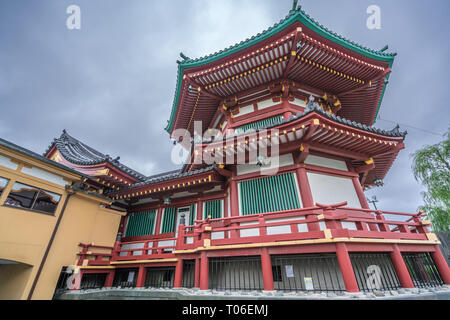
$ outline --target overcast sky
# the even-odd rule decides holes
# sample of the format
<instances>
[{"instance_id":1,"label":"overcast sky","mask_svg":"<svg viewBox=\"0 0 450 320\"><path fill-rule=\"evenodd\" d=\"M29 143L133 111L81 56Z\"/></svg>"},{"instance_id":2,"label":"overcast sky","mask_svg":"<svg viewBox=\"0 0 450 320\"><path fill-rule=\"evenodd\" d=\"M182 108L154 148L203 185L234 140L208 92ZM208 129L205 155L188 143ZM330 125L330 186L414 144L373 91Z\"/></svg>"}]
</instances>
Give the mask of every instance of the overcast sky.
<instances>
[{"instance_id":1,"label":"overcast sky","mask_svg":"<svg viewBox=\"0 0 450 320\"><path fill-rule=\"evenodd\" d=\"M179 51L194 59L218 51L263 31L287 15L292 5L292 0L191 0L187 1L117 0L58 0L26 1L0 0L0 137L42 154L51 142L65 128L70 134L100 151L113 157L120 156L122 162L145 174L150 175L177 168L170 160L171 145L168 134L164 131L173 101ZM380 49L388 44L389 50L398 53L376 126L382 128L391 129L396 125L381 119L398 122L409 132L406 145L385 180L385 187L366 192L368 196L377 195L380 209L414 212L422 202L421 187L412 177L410 153L424 145L437 143L449 125L450 44L448 38L450 23L448 16L450 1L372 0L302 0L298 2L308 14L330 29L369 48ZM66 7L76 3L81 9L81 30L69 30L66 26ZM367 7L373 3L381 7L381 30L370 30L366 27Z\"/></svg>"}]
</instances>

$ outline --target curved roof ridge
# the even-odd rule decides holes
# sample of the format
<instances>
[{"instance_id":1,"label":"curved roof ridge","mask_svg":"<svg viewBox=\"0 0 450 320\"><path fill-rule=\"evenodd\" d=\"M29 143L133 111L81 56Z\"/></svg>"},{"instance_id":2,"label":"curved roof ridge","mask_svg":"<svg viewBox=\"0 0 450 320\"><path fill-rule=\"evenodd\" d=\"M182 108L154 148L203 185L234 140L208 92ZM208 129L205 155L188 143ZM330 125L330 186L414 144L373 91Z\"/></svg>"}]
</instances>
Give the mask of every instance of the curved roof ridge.
<instances>
[{"instance_id":1,"label":"curved roof ridge","mask_svg":"<svg viewBox=\"0 0 450 320\"><path fill-rule=\"evenodd\" d=\"M375 50L362 45L351 40L327 28L309 15L298 6L296 10L291 10L288 15L267 29L262 31L253 36L228 47L205 56L192 59L183 55L183 61L178 61L182 66L190 67L190 64L210 59L220 55L227 55L227 53L235 53L230 51L234 49L237 51L246 45L253 41L259 42L257 41L272 31L277 32L295 21L308 22L312 25L306 27L312 27L312 30L317 29L323 32L330 37L335 38L333 39L344 42L356 48L380 57L391 58L395 57L398 53L387 53L381 50Z\"/></svg>"},{"instance_id":2,"label":"curved roof ridge","mask_svg":"<svg viewBox=\"0 0 450 320\"><path fill-rule=\"evenodd\" d=\"M178 66L175 92L171 112L165 128L167 132L171 133L175 121L175 117L177 109L182 82L182 75L185 68L192 68L210 63L235 53L250 46L258 43L272 36L297 21L303 24L308 28L320 35L339 45L363 55L369 58L385 62L389 62L389 67L391 68L395 57L398 53L388 53L383 50L373 50L348 39L330 30L312 18L301 9L301 5L295 9L290 11L287 16L267 29L247 39L212 54L193 59L189 58L181 53L182 61L177 60ZM386 86L384 86L380 101L377 110L377 115L380 108L381 102Z\"/></svg>"},{"instance_id":3,"label":"curved roof ridge","mask_svg":"<svg viewBox=\"0 0 450 320\"><path fill-rule=\"evenodd\" d=\"M142 181L147 180L146 176L127 166L119 162L119 157L114 159L109 156L102 153L84 143L68 134L66 130L64 129L60 137L55 139L44 154L46 157L51 150L55 146L64 158L73 164L86 166L99 164L107 162L116 168L136 179Z\"/></svg>"}]
</instances>

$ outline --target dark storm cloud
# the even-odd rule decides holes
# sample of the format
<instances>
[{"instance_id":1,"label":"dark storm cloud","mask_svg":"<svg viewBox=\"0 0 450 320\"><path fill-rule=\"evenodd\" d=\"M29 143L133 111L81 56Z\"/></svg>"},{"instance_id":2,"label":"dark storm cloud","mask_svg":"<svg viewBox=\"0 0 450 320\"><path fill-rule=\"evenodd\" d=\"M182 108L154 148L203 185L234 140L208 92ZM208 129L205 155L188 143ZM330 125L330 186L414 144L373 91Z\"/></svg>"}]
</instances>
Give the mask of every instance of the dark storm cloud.
<instances>
[{"instance_id":1,"label":"dark storm cloud","mask_svg":"<svg viewBox=\"0 0 450 320\"><path fill-rule=\"evenodd\" d=\"M171 144L167 133L163 130L170 115L175 87L178 53L182 51L193 58L210 54L259 33L285 16L291 7L292 1L249 0L245 1L156 1L76 0L70 1L2 1L0 5L0 136L34 151L43 152L54 137L66 128L69 133L95 148L114 157L120 154L122 162L148 175L176 168L170 161ZM380 113L380 118L428 129L442 134L450 123L447 114L450 46L446 38L450 24L445 16L450 6L448 1L338 1L299 1L308 14L330 29L370 48L378 49L388 44L398 55ZM410 154L419 147L439 141L440 137L405 127L409 132L406 145L387 177L385 188L369 191L368 195L376 194L380 200L379 207L388 210L413 211L421 204L420 185L412 178ZM366 27L366 8L372 4L380 5L382 12L382 30L369 31ZM71 3L81 7L81 30L67 30L66 25L66 9ZM393 124L379 119L376 126L391 129Z\"/></svg>"}]
</instances>

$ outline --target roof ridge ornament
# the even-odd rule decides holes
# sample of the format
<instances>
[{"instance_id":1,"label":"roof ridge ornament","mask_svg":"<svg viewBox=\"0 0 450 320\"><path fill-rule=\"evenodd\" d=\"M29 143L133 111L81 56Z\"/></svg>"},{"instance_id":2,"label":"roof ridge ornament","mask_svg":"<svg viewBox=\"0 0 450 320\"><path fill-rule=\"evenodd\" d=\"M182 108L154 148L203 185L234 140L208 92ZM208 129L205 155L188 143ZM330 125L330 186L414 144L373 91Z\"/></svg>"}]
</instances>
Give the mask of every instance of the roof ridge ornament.
<instances>
[{"instance_id":1,"label":"roof ridge ornament","mask_svg":"<svg viewBox=\"0 0 450 320\"><path fill-rule=\"evenodd\" d=\"M390 48L388 47L390 46L386 45L378 52L384 52Z\"/></svg>"},{"instance_id":2,"label":"roof ridge ornament","mask_svg":"<svg viewBox=\"0 0 450 320\"><path fill-rule=\"evenodd\" d=\"M291 13L297 10L298 9L297 4L298 4L298 0L293 0L292 10L291 8L290 13Z\"/></svg>"},{"instance_id":3,"label":"roof ridge ornament","mask_svg":"<svg viewBox=\"0 0 450 320\"><path fill-rule=\"evenodd\" d=\"M184 54L182 53L184 52L180 52L180 56L184 61L191 60L191 59Z\"/></svg>"}]
</instances>

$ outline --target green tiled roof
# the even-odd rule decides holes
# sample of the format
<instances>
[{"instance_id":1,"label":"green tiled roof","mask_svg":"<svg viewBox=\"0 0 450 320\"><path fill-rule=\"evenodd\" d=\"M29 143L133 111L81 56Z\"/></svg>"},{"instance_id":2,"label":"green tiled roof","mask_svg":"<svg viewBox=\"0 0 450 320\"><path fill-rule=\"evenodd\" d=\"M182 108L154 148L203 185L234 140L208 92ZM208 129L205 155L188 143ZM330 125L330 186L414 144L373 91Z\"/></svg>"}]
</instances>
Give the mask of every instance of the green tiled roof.
<instances>
[{"instance_id":1,"label":"green tiled roof","mask_svg":"<svg viewBox=\"0 0 450 320\"><path fill-rule=\"evenodd\" d=\"M380 61L388 62L391 69L396 53L387 53L382 50L373 50L356 43L328 29L316 21L304 12L300 6L295 10L291 10L287 16L271 27L264 31L252 37L238 43L225 49L207 56L195 59L191 59L183 55L183 61L178 61L178 67L176 89L171 115L165 130L170 133L172 129L174 122L180 95L180 91L182 82L182 76L185 69L197 67L213 62L254 45L272 36L298 21L308 28L329 40L337 44L370 58ZM377 111L377 115L380 106L385 87L384 88Z\"/></svg>"}]
</instances>

